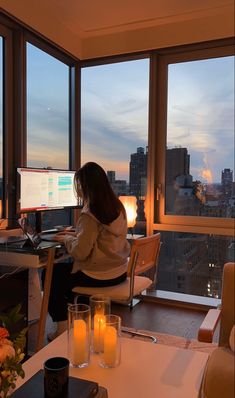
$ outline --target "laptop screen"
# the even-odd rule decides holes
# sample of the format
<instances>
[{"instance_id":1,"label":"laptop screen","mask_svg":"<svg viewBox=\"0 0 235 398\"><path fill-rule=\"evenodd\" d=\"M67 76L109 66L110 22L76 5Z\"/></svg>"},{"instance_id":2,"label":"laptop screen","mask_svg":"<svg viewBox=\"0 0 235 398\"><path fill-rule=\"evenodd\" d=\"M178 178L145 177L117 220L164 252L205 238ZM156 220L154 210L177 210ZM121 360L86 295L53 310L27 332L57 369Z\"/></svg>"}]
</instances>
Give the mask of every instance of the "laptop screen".
<instances>
[{"instance_id":1,"label":"laptop screen","mask_svg":"<svg viewBox=\"0 0 235 398\"><path fill-rule=\"evenodd\" d=\"M23 232L27 237L34 248L37 248L41 241L41 238L37 233L32 225L31 225L26 217L21 217L23 218L18 219L18 223L20 226Z\"/></svg>"}]
</instances>

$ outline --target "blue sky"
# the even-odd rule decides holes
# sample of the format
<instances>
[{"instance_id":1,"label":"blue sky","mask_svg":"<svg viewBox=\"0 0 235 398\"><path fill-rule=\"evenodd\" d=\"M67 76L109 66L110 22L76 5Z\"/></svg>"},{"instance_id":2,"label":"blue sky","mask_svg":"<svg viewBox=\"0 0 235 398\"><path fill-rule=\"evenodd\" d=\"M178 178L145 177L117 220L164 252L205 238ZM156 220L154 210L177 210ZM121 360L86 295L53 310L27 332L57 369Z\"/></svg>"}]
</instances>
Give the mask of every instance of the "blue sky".
<instances>
[{"instance_id":1,"label":"blue sky","mask_svg":"<svg viewBox=\"0 0 235 398\"><path fill-rule=\"evenodd\" d=\"M167 144L169 148L177 146L187 147L191 161L190 171L194 178L207 182L205 170L210 169L213 182L219 182L222 168L234 168L234 57L228 57L209 60L175 64L169 66ZM136 152L137 147L147 145L148 114L148 94L149 60L139 60L82 69L82 163L91 160L99 162L107 170L115 170L117 179L128 179L130 154ZM67 66L28 43L27 50L28 116L27 120L28 146L28 165L39 167L50 166L68 168L68 87L69 71ZM2 83L0 79L0 90Z\"/></svg>"},{"instance_id":2,"label":"blue sky","mask_svg":"<svg viewBox=\"0 0 235 398\"><path fill-rule=\"evenodd\" d=\"M191 162L191 174L202 180L203 172L206 169L211 170L212 181L216 182L220 182L221 174L221 170L225 168L229 168L233 170L234 166L234 57L227 57L194 62L180 63L174 65L170 65L169 71L168 92L168 139L167 143L169 147L176 145L186 146L190 154Z\"/></svg>"},{"instance_id":3,"label":"blue sky","mask_svg":"<svg viewBox=\"0 0 235 398\"><path fill-rule=\"evenodd\" d=\"M82 71L82 141L83 145L82 162L89 161L93 156L97 162L101 163L104 168L117 171L117 178L121 178L128 179L130 154L136 152L136 148L141 146L145 147L147 143L148 109L148 92L149 60L142 60L87 68Z\"/></svg>"}]
</instances>

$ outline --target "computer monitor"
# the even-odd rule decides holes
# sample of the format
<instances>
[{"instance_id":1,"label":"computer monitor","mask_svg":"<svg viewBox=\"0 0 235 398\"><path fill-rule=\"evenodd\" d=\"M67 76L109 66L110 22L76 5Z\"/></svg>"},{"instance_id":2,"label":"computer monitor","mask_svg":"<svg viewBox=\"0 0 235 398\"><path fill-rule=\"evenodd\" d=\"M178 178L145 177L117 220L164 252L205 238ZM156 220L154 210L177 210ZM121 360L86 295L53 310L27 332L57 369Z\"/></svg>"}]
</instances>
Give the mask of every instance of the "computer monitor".
<instances>
[{"instance_id":1,"label":"computer monitor","mask_svg":"<svg viewBox=\"0 0 235 398\"><path fill-rule=\"evenodd\" d=\"M27 167L19 167L17 170L17 214L22 213L39 212L49 210L54 210L70 208L74 208L79 205L74 188L74 177L75 171L54 169L33 168Z\"/></svg>"}]
</instances>

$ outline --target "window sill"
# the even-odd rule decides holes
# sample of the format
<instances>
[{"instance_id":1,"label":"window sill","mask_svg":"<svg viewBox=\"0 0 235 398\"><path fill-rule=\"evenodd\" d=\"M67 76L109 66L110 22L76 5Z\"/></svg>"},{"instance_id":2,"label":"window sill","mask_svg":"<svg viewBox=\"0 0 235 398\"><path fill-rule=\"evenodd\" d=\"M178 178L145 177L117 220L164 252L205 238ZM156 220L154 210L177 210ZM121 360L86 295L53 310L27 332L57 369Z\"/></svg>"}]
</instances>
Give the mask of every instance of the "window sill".
<instances>
[{"instance_id":1,"label":"window sill","mask_svg":"<svg viewBox=\"0 0 235 398\"><path fill-rule=\"evenodd\" d=\"M156 301L172 305L180 306L185 307L194 307L200 309L204 309L206 310L210 308L216 308L220 304L222 300L213 298L201 296L192 295L177 293L168 291L156 290L152 290L154 291L149 291L144 295L144 299L151 301Z\"/></svg>"}]
</instances>

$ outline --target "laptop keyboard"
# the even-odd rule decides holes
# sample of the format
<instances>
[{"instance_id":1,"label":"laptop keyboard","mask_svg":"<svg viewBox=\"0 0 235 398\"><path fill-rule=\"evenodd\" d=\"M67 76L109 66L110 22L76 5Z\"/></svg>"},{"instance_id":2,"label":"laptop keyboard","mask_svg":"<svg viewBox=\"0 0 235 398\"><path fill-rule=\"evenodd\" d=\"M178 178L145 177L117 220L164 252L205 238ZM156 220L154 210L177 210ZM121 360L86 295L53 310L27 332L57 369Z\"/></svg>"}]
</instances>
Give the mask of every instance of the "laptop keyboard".
<instances>
[{"instance_id":1,"label":"laptop keyboard","mask_svg":"<svg viewBox=\"0 0 235 398\"><path fill-rule=\"evenodd\" d=\"M56 234L57 233L42 233L40 236L43 241L48 241L52 242L55 241L54 238Z\"/></svg>"}]
</instances>

